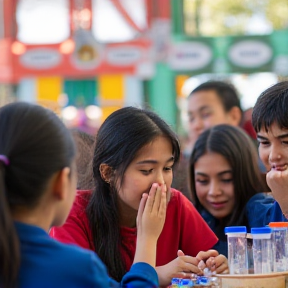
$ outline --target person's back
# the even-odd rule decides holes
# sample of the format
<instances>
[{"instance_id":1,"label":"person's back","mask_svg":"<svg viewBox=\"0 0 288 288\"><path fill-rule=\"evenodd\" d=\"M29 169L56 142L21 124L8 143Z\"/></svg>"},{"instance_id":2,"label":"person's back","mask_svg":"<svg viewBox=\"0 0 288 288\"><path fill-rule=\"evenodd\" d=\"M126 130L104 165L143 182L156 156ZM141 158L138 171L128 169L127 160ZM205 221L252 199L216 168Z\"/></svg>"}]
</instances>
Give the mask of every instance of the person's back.
<instances>
[{"instance_id":1,"label":"person's back","mask_svg":"<svg viewBox=\"0 0 288 288\"><path fill-rule=\"evenodd\" d=\"M40 287L44 288L57 287L101 287L104 283L108 284L110 280L103 264L99 261L96 262L96 257L90 252L72 245L65 245L50 238L46 232L40 228L18 222L17 221L16 228L20 241L21 261L19 273L19 287L27 287L32 288Z\"/></svg>"}]
</instances>

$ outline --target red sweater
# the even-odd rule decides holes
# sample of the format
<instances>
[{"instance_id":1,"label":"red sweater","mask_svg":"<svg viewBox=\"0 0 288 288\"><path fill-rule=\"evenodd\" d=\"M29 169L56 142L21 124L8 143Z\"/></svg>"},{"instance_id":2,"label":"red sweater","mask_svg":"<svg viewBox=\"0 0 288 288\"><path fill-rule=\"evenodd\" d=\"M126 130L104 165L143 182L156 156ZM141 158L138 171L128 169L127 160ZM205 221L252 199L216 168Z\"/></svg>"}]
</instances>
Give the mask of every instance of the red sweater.
<instances>
[{"instance_id":1,"label":"red sweater","mask_svg":"<svg viewBox=\"0 0 288 288\"><path fill-rule=\"evenodd\" d=\"M194 207L192 203L180 192L174 189L172 189L171 197L172 196L167 208L166 219L163 230L158 240L157 247L157 253L156 266L162 266L177 258L177 252L180 248L186 255L194 256L200 251L204 251L212 248L217 243L218 239ZM64 243L72 243L94 251L94 247L88 219L85 210L92 191L78 191L75 201L65 224L61 227L55 227L51 229L50 234L53 237ZM123 239L122 244L126 249L121 248L121 252L125 260L127 271L129 270L133 262L135 253L137 232L136 234L136 228L121 227L121 231Z\"/></svg>"}]
</instances>

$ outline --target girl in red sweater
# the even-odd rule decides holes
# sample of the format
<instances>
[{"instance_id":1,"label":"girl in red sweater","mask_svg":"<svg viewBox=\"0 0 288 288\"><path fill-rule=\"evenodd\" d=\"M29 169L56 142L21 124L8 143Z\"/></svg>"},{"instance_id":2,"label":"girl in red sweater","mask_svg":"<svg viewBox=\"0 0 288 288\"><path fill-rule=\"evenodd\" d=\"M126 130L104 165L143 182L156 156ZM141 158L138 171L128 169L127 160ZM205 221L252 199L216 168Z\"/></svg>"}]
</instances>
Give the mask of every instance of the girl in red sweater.
<instances>
[{"instance_id":1,"label":"girl in red sweater","mask_svg":"<svg viewBox=\"0 0 288 288\"><path fill-rule=\"evenodd\" d=\"M93 157L93 169L95 190L91 191L79 191L72 209L64 227L52 229L50 235L65 243L74 243L88 249L95 251L107 266L110 276L119 281L132 265L135 253L137 234L136 221L137 213L142 194L149 194L151 190L160 187L166 191L168 203L164 228L158 240L157 249L156 268L161 286L167 286L173 277L188 277L192 273L202 274L197 264L203 259L211 269L219 273L227 271L227 259L214 250L204 253L199 252L211 249L218 242L217 238L196 210L189 200L184 197L182 193L172 188L173 168L179 159L180 149L178 140L175 134L165 122L156 114L152 112L131 107L127 107L116 111L107 118L100 128L96 138L95 149Z\"/></svg>"}]
</instances>

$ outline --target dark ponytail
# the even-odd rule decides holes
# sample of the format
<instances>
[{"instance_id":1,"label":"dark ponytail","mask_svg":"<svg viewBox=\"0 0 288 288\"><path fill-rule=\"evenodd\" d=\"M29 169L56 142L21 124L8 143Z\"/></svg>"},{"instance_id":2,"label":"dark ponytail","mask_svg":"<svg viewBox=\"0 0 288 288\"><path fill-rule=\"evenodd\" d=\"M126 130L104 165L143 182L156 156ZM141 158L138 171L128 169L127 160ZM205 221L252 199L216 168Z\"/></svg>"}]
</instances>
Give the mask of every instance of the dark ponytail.
<instances>
[{"instance_id":1,"label":"dark ponytail","mask_svg":"<svg viewBox=\"0 0 288 288\"><path fill-rule=\"evenodd\" d=\"M0 110L0 217L0 287L10 288L17 286L17 278L21 259L19 242L12 216L13 211L20 207L31 209L36 206L53 174L59 171L65 167L70 167L72 163L75 153L74 144L71 135L57 115L51 111L39 106L26 103L14 103L2 107ZM10 163L5 163L2 159L6 157Z\"/></svg>"},{"instance_id":2,"label":"dark ponytail","mask_svg":"<svg viewBox=\"0 0 288 288\"><path fill-rule=\"evenodd\" d=\"M0 229L2 236L0 236L0 256L1 254L0 262L0 266L1 276L3 287L15 287L16 285L15 281L17 278L20 262L19 241L16 233L7 199L5 193L6 193L5 189L4 180L5 170L4 163L0 161Z\"/></svg>"}]
</instances>

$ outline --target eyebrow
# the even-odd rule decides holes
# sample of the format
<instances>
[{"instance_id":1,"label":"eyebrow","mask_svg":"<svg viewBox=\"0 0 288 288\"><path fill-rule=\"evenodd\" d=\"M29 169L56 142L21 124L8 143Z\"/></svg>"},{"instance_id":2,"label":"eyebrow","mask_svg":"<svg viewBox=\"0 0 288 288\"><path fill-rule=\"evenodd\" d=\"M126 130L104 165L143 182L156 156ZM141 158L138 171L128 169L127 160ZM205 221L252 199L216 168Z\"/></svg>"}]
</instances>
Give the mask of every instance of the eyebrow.
<instances>
[{"instance_id":1,"label":"eyebrow","mask_svg":"<svg viewBox=\"0 0 288 288\"><path fill-rule=\"evenodd\" d=\"M202 105L199 109L195 110L201 112L206 109L211 109L211 106L205 105L203 107ZM188 111L188 114L192 114L196 112L194 111Z\"/></svg>"},{"instance_id":2,"label":"eyebrow","mask_svg":"<svg viewBox=\"0 0 288 288\"><path fill-rule=\"evenodd\" d=\"M276 138L280 139L287 138L288 137L288 133L284 133L286 134L282 134L276 137ZM257 134L257 139L263 140L267 140L268 138Z\"/></svg>"},{"instance_id":3,"label":"eyebrow","mask_svg":"<svg viewBox=\"0 0 288 288\"><path fill-rule=\"evenodd\" d=\"M206 109L211 109L211 106L206 105L201 107L200 107L199 111L202 111Z\"/></svg>"},{"instance_id":4,"label":"eyebrow","mask_svg":"<svg viewBox=\"0 0 288 288\"><path fill-rule=\"evenodd\" d=\"M146 160L140 161L136 163L137 165L146 164L156 164L160 161L154 160L150 159L152 160ZM166 163L174 161L174 156L173 156L169 158L166 162Z\"/></svg>"},{"instance_id":5,"label":"eyebrow","mask_svg":"<svg viewBox=\"0 0 288 288\"><path fill-rule=\"evenodd\" d=\"M232 174L232 171L230 170L225 170L227 171L223 171L217 174L217 175L221 176L225 174L229 174L228 173ZM207 177L208 175L204 173L200 172L196 172L196 175L204 176Z\"/></svg>"}]
</instances>

